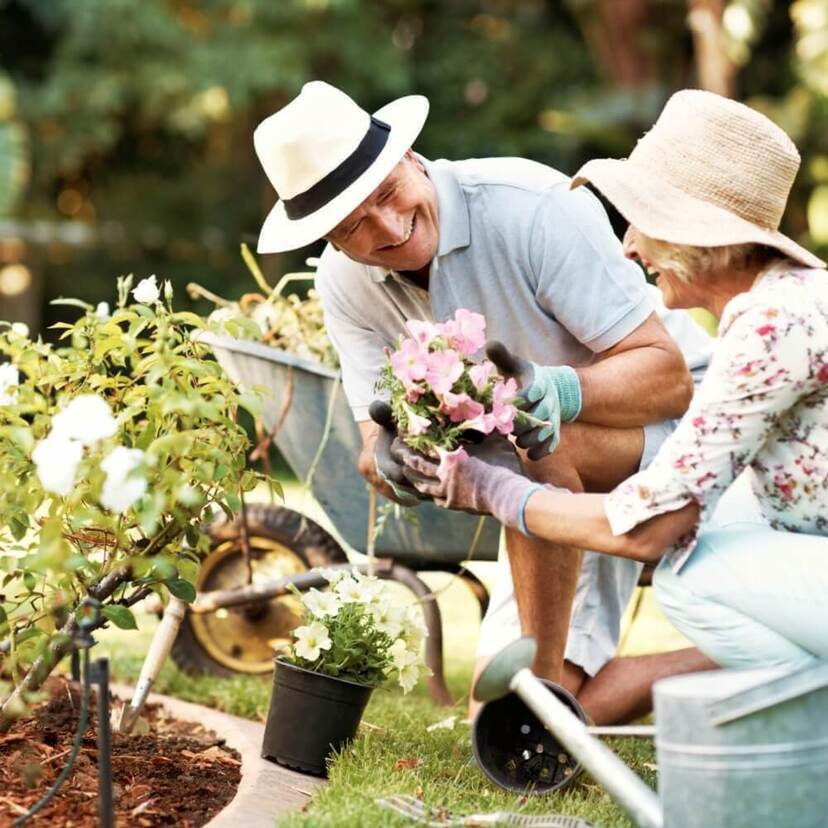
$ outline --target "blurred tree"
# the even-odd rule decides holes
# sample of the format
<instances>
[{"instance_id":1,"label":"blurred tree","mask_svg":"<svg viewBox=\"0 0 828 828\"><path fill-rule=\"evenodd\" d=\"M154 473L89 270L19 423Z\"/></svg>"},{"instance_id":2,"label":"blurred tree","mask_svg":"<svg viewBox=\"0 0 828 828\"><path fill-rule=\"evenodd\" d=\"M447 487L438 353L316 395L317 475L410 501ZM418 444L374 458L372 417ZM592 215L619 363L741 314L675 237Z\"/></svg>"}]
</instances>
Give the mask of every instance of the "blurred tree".
<instances>
[{"instance_id":1,"label":"blurred tree","mask_svg":"<svg viewBox=\"0 0 828 828\"><path fill-rule=\"evenodd\" d=\"M16 108L16 92L11 80L0 71L0 216L10 215L26 182L29 172L26 135L23 125L15 120Z\"/></svg>"}]
</instances>

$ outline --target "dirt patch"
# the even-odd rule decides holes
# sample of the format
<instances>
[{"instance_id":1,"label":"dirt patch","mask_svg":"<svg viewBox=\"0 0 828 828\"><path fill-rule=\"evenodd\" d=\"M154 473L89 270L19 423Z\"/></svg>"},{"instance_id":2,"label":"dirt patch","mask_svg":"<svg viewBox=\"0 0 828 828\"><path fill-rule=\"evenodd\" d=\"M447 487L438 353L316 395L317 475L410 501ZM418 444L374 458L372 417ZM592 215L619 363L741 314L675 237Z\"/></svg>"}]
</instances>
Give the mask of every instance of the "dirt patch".
<instances>
[{"instance_id":1,"label":"dirt patch","mask_svg":"<svg viewBox=\"0 0 828 828\"><path fill-rule=\"evenodd\" d=\"M161 707L148 705L141 735L112 734L112 767L116 825L145 828L160 826L181 826L191 828L204 825L234 797L240 778L240 759L237 752L224 746L222 739L199 724L169 719ZM38 705L29 719L19 721L8 733L0 736L0 826L7 826L42 797L63 768L70 752L80 709L80 687L62 678L51 678L45 687L46 699ZM73 771L53 800L25 825L61 828L96 828L98 824L98 758L94 693L90 718Z\"/></svg>"}]
</instances>

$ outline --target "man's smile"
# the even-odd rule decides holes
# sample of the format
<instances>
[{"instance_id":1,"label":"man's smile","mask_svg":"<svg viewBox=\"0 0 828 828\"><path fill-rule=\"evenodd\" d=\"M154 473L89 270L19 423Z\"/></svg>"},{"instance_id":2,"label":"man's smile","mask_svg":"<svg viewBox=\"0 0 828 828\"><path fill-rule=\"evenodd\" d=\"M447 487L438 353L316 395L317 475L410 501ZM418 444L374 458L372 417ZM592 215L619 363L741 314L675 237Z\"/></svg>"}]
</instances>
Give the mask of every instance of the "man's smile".
<instances>
[{"instance_id":1,"label":"man's smile","mask_svg":"<svg viewBox=\"0 0 828 828\"><path fill-rule=\"evenodd\" d=\"M401 247L409 241L415 231L416 225L416 213L413 214L405 237L399 243L386 245L378 249L381 250L388 250Z\"/></svg>"}]
</instances>

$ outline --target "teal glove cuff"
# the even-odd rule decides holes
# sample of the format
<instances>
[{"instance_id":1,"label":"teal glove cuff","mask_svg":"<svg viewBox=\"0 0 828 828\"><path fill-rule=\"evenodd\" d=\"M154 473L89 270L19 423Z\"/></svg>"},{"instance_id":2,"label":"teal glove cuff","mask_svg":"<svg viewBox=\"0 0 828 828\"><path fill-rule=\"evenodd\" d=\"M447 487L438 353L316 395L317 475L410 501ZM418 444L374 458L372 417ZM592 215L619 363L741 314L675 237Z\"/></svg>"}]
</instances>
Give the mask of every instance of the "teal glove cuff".
<instances>
[{"instance_id":1,"label":"teal glove cuff","mask_svg":"<svg viewBox=\"0 0 828 828\"><path fill-rule=\"evenodd\" d=\"M521 499L518 510L518 515L517 528L522 534L530 538L536 537L527 529L525 519L525 510L530 497L538 490L544 488L542 484L536 484L527 487Z\"/></svg>"},{"instance_id":2,"label":"teal glove cuff","mask_svg":"<svg viewBox=\"0 0 828 828\"><path fill-rule=\"evenodd\" d=\"M560 404L560 418L562 422L573 422L581 412L582 398L580 380L576 371L571 366L556 366L554 370L553 378L557 391Z\"/></svg>"}]
</instances>

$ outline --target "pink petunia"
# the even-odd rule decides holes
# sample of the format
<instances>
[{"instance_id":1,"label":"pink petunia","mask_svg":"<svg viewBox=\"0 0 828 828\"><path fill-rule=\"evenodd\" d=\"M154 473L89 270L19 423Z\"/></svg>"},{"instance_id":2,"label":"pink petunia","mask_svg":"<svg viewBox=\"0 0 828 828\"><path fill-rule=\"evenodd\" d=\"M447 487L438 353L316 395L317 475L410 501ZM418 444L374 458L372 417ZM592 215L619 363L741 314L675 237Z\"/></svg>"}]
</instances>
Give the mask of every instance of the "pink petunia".
<instances>
[{"instance_id":1,"label":"pink petunia","mask_svg":"<svg viewBox=\"0 0 828 828\"><path fill-rule=\"evenodd\" d=\"M403 339L400 346L399 350L390 355L390 361L395 375L408 389L413 383L426 378L428 368L427 361L429 354L421 345L411 339Z\"/></svg>"},{"instance_id":2,"label":"pink petunia","mask_svg":"<svg viewBox=\"0 0 828 828\"><path fill-rule=\"evenodd\" d=\"M514 404L518 385L513 377L507 380L496 383L493 389L493 402L491 415L494 419L497 430L502 434L509 434L513 431L514 420L517 414L517 409Z\"/></svg>"},{"instance_id":3,"label":"pink petunia","mask_svg":"<svg viewBox=\"0 0 828 828\"><path fill-rule=\"evenodd\" d=\"M490 434L497 426L497 420L493 414L488 414L481 412L478 416L465 420L462 424L463 430L474 430L486 434Z\"/></svg>"},{"instance_id":4,"label":"pink petunia","mask_svg":"<svg viewBox=\"0 0 828 828\"><path fill-rule=\"evenodd\" d=\"M486 325L485 318L480 314L461 308L455 312L455 319L451 322L443 323L442 332L450 338L451 344L465 356L471 356L483 347L485 343L485 331Z\"/></svg>"},{"instance_id":5,"label":"pink petunia","mask_svg":"<svg viewBox=\"0 0 828 828\"><path fill-rule=\"evenodd\" d=\"M437 471L438 477L442 480L450 469L459 462L468 458L468 454L462 446L452 451L447 451L444 449L437 449L440 458L440 462Z\"/></svg>"},{"instance_id":6,"label":"pink petunia","mask_svg":"<svg viewBox=\"0 0 828 828\"><path fill-rule=\"evenodd\" d=\"M429 353L425 356L426 370L424 377L434 392L439 396L451 392L452 387L462 374L464 369L463 363L455 350L448 350Z\"/></svg>"},{"instance_id":7,"label":"pink petunia","mask_svg":"<svg viewBox=\"0 0 828 828\"><path fill-rule=\"evenodd\" d=\"M429 345L431 341L441 335L439 328L433 323L423 320L409 320L404 324L416 342L422 345Z\"/></svg>"},{"instance_id":8,"label":"pink petunia","mask_svg":"<svg viewBox=\"0 0 828 828\"><path fill-rule=\"evenodd\" d=\"M768 323L757 328L756 331L760 336L765 336L773 334L776 330L775 326Z\"/></svg>"},{"instance_id":9,"label":"pink petunia","mask_svg":"<svg viewBox=\"0 0 828 828\"><path fill-rule=\"evenodd\" d=\"M405 406L408 423L407 432L411 435L420 435L426 433L431 425L431 421L426 417L421 416L417 414L409 407Z\"/></svg>"},{"instance_id":10,"label":"pink petunia","mask_svg":"<svg viewBox=\"0 0 828 828\"><path fill-rule=\"evenodd\" d=\"M821 365L817 372L817 380L821 383L828 382L828 363Z\"/></svg>"},{"instance_id":11,"label":"pink petunia","mask_svg":"<svg viewBox=\"0 0 828 828\"><path fill-rule=\"evenodd\" d=\"M481 392L485 390L489 379L496 370L494 364L487 360L481 363L473 365L469 370L469 375L477 391Z\"/></svg>"},{"instance_id":12,"label":"pink petunia","mask_svg":"<svg viewBox=\"0 0 828 828\"><path fill-rule=\"evenodd\" d=\"M485 410L483 404L473 400L467 393L456 394L449 392L444 394L441 409L448 413L451 421L456 423L477 417L483 414Z\"/></svg>"}]
</instances>

